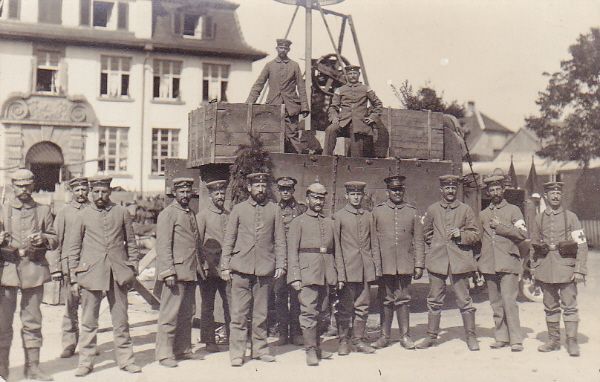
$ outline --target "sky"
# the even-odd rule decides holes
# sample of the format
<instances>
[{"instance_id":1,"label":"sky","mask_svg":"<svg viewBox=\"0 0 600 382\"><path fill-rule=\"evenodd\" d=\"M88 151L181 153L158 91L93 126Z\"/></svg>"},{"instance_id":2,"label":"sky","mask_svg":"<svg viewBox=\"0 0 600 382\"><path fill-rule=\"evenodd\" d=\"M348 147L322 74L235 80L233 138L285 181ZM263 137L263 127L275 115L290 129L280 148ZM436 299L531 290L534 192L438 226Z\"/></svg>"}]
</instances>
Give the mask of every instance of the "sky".
<instances>
[{"instance_id":1,"label":"sky","mask_svg":"<svg viewBox=\"0 0 600 382\"><path fill-rule=\"evenodd\" d=\"M388 84L389 80L398 87L406 79L416 88L427 85L443 93L446 100L456 100L462 104L473 100L478 110L513 130L523 127L525 117L537 113L538 109L535 101L539 92L545 89L548 80L541 73L560 70L560 61L569 58L568 47L576 42L577 37L600 25L600 0L347 0L326 8L340 13L352 15L356 29L370 85L386 106L401 107ZM269 57L254 64L253 70L258 74L265 62L274 56L275 39L285 35L295 7L272 0L234 0L239 6L237 13L246 42L252 46L269 53ZM304 67L305 25L305 10L301 8L292 27L289 38L293 41L290 57L296 60ZM313 59L334 52L320 14L313 11ZM354 64L359 63L347 28L342 54ZM327 15L327 20L337 41L340 28L340 19Z\"/></svg>"}]
</instances>

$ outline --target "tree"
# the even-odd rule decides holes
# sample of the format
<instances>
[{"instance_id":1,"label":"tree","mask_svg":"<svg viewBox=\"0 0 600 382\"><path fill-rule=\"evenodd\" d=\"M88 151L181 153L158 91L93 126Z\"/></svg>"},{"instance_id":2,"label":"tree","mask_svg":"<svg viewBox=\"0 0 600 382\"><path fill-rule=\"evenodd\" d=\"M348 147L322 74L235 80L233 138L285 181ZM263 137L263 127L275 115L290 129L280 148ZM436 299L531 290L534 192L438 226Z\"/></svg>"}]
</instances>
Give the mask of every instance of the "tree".
<instances>
[{"instance_id":1,"label":"tree","mask_svg":"<svg viewBox=\"0 0 600 382\"><path fill-rule=\"evenodd\" d=\"M464 107L460 105L454 100L448 104L443 99L443 92L439 97L435 89L428 86L421 87L415 94L412 86L406 79L402 84L399 90L401 96L400 100L405 108L411 110L429 110L435 112L441 112L447 114L453 115L459 119L464 117Z\"/></svg>"},{"instance_id":2,"label":"tree","mask_svg":"<svg viewBox=\"0 0 600 382\"><path fill-rule=\"evenodd\" d=\"M542 141L542 149L537 152L540 156L562 161L574 160L580 162L585 168L593 158L600 156L600 29L592 28L590 32L579 36L576 43L569 47L570 58L560 62L561 70L552 74L544 73L549 79L546 89L539 93L536 103L540 111L538 116L531 116L525 119L526 126L536 133Z\"/></svg>"}]
</instances>

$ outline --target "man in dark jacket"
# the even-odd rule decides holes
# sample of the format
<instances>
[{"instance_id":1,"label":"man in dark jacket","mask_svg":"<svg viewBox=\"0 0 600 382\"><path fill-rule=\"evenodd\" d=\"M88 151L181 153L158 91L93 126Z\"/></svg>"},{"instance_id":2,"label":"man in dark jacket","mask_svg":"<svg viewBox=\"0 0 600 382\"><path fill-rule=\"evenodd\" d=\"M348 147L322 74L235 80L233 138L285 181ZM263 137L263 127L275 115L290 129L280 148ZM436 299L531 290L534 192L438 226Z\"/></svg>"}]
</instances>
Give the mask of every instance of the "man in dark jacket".
<instances>
[{"instance_id":1,"label":"man in dark jacket","mask_svg":"<svg viewBox=\"0 0 600 382\"><path fill-rule=\"evenodd\" d=\"M425 241L427 245L425 263L429 276L430 289L427 299L428 311L428 336L416 346L421 350L437 344L442 308L446 297L446 279L450 278L456 297L456 301L462 317L466 335L467 347L472 351L479 350L475 329L475 313L468 287L468 278L477 268L473 254L472 246L480 241L479 225L474 213L470 207L456 199L459 181L459 177L454 175L444 175L439 178L442 200L431 205L428 209L423 219L423 226Z\"/></svg>"},{"instance_id":2,"label":"man in dark jacket","mask_svg":"<svg viewBox=\"0 0 600 382\"><path fill-rule=\"evenodd\" d=\"M164 367L178 367L177 360L193 358L191 340L192 322L195 311L195 294L197 279L205 277L202 269L198 267L198 258L200 239L194 211L190 209L189 204L192 194L192 187L194 180L190 178L174 178L173 183L173 189L175 200L158 215L156 245L158 279L165 283L161 293L156 342L156 360Z\"/></svg>"},{"instance_id":3,"label":"man in dark jacket","mask_svg":"<svg viewBox=\"0 0 600 382\"><path fill-rule=\"evenodd\" d=\"M285 152L302 153L305 149L304 145L301 140L298 125L299 115L306 117L309 113L309 108L304 81L298 63L290 59L288 55L292 41L285 39L277 39L277 43L276 48L278 56L273 60L267 63L252 87L246 103L253 104L257 101L266 83L268 82L269 90L266 103L272 105L279 105L284 104L286 113L285 118L286 125L285 136Z\"/></svg>"},{"instance_id":4,"label":"man in dark jacket","mask_svg":"<svg viewBox=\"0 0 600 382\"><path fill-rule=\"evenodd\" d=\"M237 367L243 365L247 338L247 317L252 311L252 358L266 362L275 362L275 357L269 353L267 341L267 317L269 292L274 279L284 277L286 269L286 241L280 207L267 199L267 189L269 182L269 175L265 173L252 173L247 176L249 197L247 200L235 205L231 212L226 228L220 265L222 278L231 283L230 361L232 366Z\"/></svg>"},{"instance_id":5,"label":"man in dark jacket","mask_svg":"<svg viewBox=\"0 0 600 382\"><path fill-rule=\"evenodd\" d=\"M482 232L482 242L481 255L478 260L478 270L484 276L487 285L490 303L492 307L495 325L495 341L490 347L495 350L510 345L512 351L518 352L523 350L522 342L523 336L520 325L519 314L517 299L519 288L519 275L522 269L519 249L517 245L525 239L527 232L523 216L520 209L516 206L508 203L504 198L504 176L498 175L493 175L483 179L492 202L479 215Z\"/></svg>"},{"instance_id":6,"label":"man in dark jacket","mask_svg":"<svg viewBox=\"0 0 600 382\"><path fill-rule=\"evenodd\" d=\"M538 348L539 352L547 352L560 350L560 323L561 309L565 327L567 342L567 350L570 356L579 356L580 352L577 340L579 318L577 304L577 283L584 282L587 271L587 260L588 250L586 238L580 222L576 215L562 207L562 182L549 182L544 184L545 196L549 206L535 218L535 223L531 229L531 239L534 250L532 267L536 280L541 283L548 330L549 341Z\"/></svg>"},{"instance_id":7,"label":"man in dark jacket","mask_svg":"<svg viewBox=\"0 0 600 382\"><path fill-rule=\"evenodd\" d=\"M404 202L405 189L404 184L405 176L392 176L385 179L387 186L388 200L376 206L373 212L377 240L381 255L382 269L381 285L384 289L383 318L380 337L373 346L377 348L382 348L389 345L394 312L396 312L400 333L400 345L407 349L414 349L415 345L409 334L409 318L411 297L409 290L412 278L418 279L422 277L425 257L422 227L419 214L415 207L408 203Z\"/></svg>"}]
</instances>

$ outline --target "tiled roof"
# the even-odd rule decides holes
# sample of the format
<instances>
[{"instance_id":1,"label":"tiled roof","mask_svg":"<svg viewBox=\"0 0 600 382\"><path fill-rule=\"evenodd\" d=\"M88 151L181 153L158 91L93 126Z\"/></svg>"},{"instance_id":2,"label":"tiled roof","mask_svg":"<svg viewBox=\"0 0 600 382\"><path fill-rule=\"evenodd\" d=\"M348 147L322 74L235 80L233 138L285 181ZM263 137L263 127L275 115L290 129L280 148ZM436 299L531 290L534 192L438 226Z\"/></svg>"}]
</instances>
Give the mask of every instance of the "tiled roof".
<instances>
[{"instance_id":1,"label":"tiled roof","mask_svg":"<svg viewBox=\"0 0 600 382\"><path fill-rule=\"evenodd\" d=\"M513 134L514 132L489 117L483 113L481 113L482 118L485 126L485 130L490 131L503 132L501 133Z\"/></svg>"}]
</instances>

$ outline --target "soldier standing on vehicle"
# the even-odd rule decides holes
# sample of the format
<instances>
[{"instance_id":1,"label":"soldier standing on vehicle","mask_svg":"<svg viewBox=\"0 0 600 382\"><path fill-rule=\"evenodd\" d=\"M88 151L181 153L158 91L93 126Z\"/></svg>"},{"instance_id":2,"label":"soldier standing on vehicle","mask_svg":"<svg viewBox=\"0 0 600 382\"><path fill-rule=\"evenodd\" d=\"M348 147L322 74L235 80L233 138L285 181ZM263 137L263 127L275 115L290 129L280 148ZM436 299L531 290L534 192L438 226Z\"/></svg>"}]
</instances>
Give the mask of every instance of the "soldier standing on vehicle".
<instances>
[{"instance_id":1,"label":"soldier standing on vehicle","mask_svg":"<svg viewBox=\"0 0 600 382\"><path fill-rule=\"evenodd\" d=\"M139 373L142 369L135 364L133 349L129 328L127 308L128 304L127 292L136 279L139 254L133 231L130 215L126 208L116 204L110 200L112 177L97 176L90 179L92 202L76 219L72 229L67 232L64 249L68 258L72 292L79 294L82 308L79 364L74 376L83 377L92 371L97 350L97 334L100 305L105 293L108 300L113 326L113 337L117 362L121 369L130 373Z\"/></svg>"},{"instance_id":2,"label":"soldier standing on vehicle","mask_svg":"<svg viewBox=\"0 0 600 382\"><path fill-rule=\"evenodd\" d=\"M489 206L482 211L479 216L482 232L482 244L481 255L478 260L478 270L484 276L487 286L495 324L495 341L490 347L496 350L510 345L512 352L519 352L523 350L523 335L521 330L517 300L519 288L519 275L522 269L519 248L516 246L526 238L527 232L522 212L517 206L508 203L504 198L504 185L505 177L500 175L492 175L482 180L486 185L487 191L491 199Z\"/></svg>"},{"instance_id":3,"label":"soldier standing on vehicle","mask_svg":"<svg viewBox=\"0 0 600 382\"><path fill-rule=\"evenodd\" d=\"M383 314L383 319L380 338L373 344L374 348L382 348L389 345L393 317L396 312L400 333L400 345L407 349L414 349L415 345L409 334L409 328L410 304L411 298L409 290L412 278L420 279L423 274L425 255L424 251L423 232L419 214L415 207L408 203L404 202L405 189L404 182L405 176L391 176L384 180L387 185L388 200L376 206L373 212L376 234L381 255L382 269L382 275L381 284L384 289Z\"/></svg>"},{"instance_id":4,"label":"soldier standing on vehicle","mask_svg":"<svg viewBox=\"0 0 600 382\"><path fill-rule=\"evenodd\" d=\"M468 205L456 200L459 181L459 177L454 175L445 175L439 177L442 200L431 205L428 209L423 219L423 226L425 241L428 247L426 251L425 265L428 271L430 287L427 299L428 311L428 336L417 344L416 348L423 349L436 345L440 325L441 313L446 295L446 279L449 277L455 293L457 305L461 313L465 330L467 346L472 351L480 350L475 331L475 313L468 287L469 283L469 277L477 268L471 247L480 241L480 235L477 221L473 211Z\"/></svg>"},{"instance_id":5,"label":"soldier standing on vehicle","mask_svg":"<svg viewBox=\"0 0 600 382\"><path fill-rule=\"evenodd\" d=\"M289 342L299 346L303 345L302 334L299 321L300 309L300 304L298 298L298 291L290 287L284 278L280 278L274 281L274 296L275 314L279 331L279 336L278 345L284 345ZM278 204L281 209L281 213L286 234L288 234L290 223L297 217L304 213L308 209L305 204L297 202L294 196L295 187L297 180L291 177L280 177L276 181L280 199Z\"/></svg>"},{"instance_id":6,"label":"soldier standing on vehicle","mask_svg":"<svg viewBox=\"0 0 600 382\"><path fill-rule=\"evenodd\" d=\"M201 318L200 339L206 346L207 352L219 352L220 350L216 342L215 334L214 305L217 291L222 301L227 338L229 338L230 314L230 285L219 276L219 265L221 258L223 238L229 215L229 211L224 207L227 184L227 180L216 180L206 183L210 201L205 208L197 214L197 218L200 242L200 265L206 275L206 279L199 279L199 284L201 296Z\"/></svg>"},{"instance_id":7,"label":"soldier standing on vehicle","mask_svg":"<svg viewBox=\"0 0 600 382\"><path fill-rule=\"evenodd\" d=\"M579 220L574 213L562 207L562 182L549 182L544 184L545 197L549 206L535 218L535 223L531 228L531 238L534 251L532 263L532 268L536 280L541 283L549 341L537 348L541 352L547 352L560 350L560 322L561 308L565 327L567 342L567 350L570 356L579 356L580 352L577 340L579 318L577 304L577 283L584 282L587 271L586 265L588 252L586 237Z\"/></svg>"},{"instance_id":8,"label":"soldier standing on vehicle","mask_svg":"<svg viewBox=\"0 0 600 382\"><path fill-rule=\"evenodd\" d=\"M350 324L354 321L352 331L352 345L356 351L370 354L375 352L374 348L364 341L370 300L369 283L381 276L381 261L372 214L362 208L366 183L357 181L345 182L345 197L348 202L345 207L334 214L334 226L336 238L335 256L338 275L339 302L337 316L339 344L338 355L348 355L351 350L349 343L350 339Z\"/></svg>"},{"instance_id":9,"label":"soldier standing on vehicle","mask_svg":"<svg viewBox=\"0 0 600 382\"><path fill-rule=\"evenodd\" d=\"M298 63L290 59L288 56L292 42L286 39L277 39L276 51L278 56L273 60L267 63L252 87L247 99L246 103L253 104L257 101L267 81L269 90L266 103L272 105L279 105L284 104L286 113L285 118L286 125L285 132L285 152L298 153L303 153L306 149L300 138L300 132L298 128L299 115L305 118L309 113L309 109L304 80Z\"/></svg>"},{"instance_id":10,"label":"soldier standing on vehicle","mask_svg":"<svg viewBox=\"0 0 600 382\"><path fill-rule=\"evenodd\" d=\"M195 292L198 279L205 278L203 269L198 266L198 257L200 241L199 231L194 212L189 206L193 191L192 187L194 182L193 178L174 178L173 183L173 191L175 200L159 214L157 223L156 248L157 259L156 264L158 279L164 282L160 298L160 307L156 340L156 359L162 366L171 368L178 366L177 360L188 359L193 359L191 339L192 323L195 312Z\"/></svg>"},{"instance_id":11,"label":"soldier standing on vehicle","mask_svg":"<svg viewBox=\"0 0 600 382\"><path fill-rule=\"evenodd\" d=\"M308 209L305 213L291 222L288 234L288 260L289 266L288 281L294 289L299 292L299 298L301 306L300 324L302 328L306 353L306 361L308 366L317 366L320 359L330 358L332 354L322 350L320 345L321 335L320 330L325 319L328 306L329 287L335 288L337 281L334 253L335 247L333 221L325 217L322 213L327 192L326 188L320 183L313 183L307 189L306 193Z\"/></svg>"},{"instance_id":12,"label":"soldier standing on vehicle","mask_svg":"<svg viewBox=\"0 0 600 382\"><path fill-rule=\"evenodd\" d=\"M63 277L62 284L65 302L65 312L62 322L62 340L63 350L59 357L63 358L69 358L74 355L78 341L79 335L79 321L78 317L79 295L73 294L70 287L71 283L66 252L63 253L63 246L66 233L73 227L76 218L90 203L88 198L89 190L89 183L87 178L83 177L76 177L68 181L68 186L72 196L72 200L61 209L56 216L54 224L57 235L58 243L57 251L60 257L61 271Z\"/></svg>"},{"instance_id":13,"label":"soldier standing on vehicle","mask_svg":"<svg viewBox=\"0 0 600 382\"><path fill-rule=\"evenodd\" d=\"M13 334L13 320L17 303L17 294L21 293L20 314L22 326L21 334L25 355L24 374L27 379L51 381L52 377L39 368L39 364L42 341L42 314L40 308L43 295L43 284L52 278L46 256L46 251L57 248L57 240L49 207L35 202L32 197L34 186L34 174L26 169L19 169L11 175L12 187L14 191L14 199L2 206L0 217L0 296L0 377L8 380L9 366L9 355Z\"/></svg>"},{"instance_id":14,"label":"soldier standing on vehicle","mask_svg":"<svg viewBox=\"0 0 600 382\"><path fill-rule=\"evenodd\" d=\"M331 123L325 131L324 155L332 155L336 145L336 140L341 130L345 130L350 136L352 144L350 149L352 157L374 157L374 151L373 137L374 133L373 128L376 118L381 115L383 106L381 101L370 87L359 82L360 72L360 66L350 65L345 68L348 82L335 90L329 110L329 118ZM368 109L369 102L372 109L369 113Z\"/></svg>"},{"instance_id":15,"label":"soldier standing on vehicle","mask_svg":"<svg viewBox=\"0 0 600 382\"><path fill-rule=\"evenodd\" d=\"M230 365L235 367L243 365L247 338L247 318L251 311L252 319L252 358L267 362L275 362L275 357L270 354L267 342L267 318L269 293L272 287L273 280L285 276L286 268L286 240L280 208L274 203L267 200L267 189L269 182L269 173L252 173L247 176L249 197L246 201L236 204L230 214L225 233L220 267L222 279L231 283Z\"/></svg>"}]
</instances>

